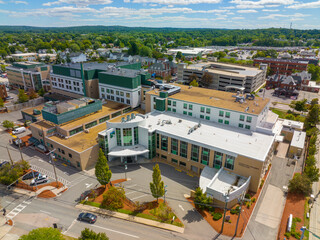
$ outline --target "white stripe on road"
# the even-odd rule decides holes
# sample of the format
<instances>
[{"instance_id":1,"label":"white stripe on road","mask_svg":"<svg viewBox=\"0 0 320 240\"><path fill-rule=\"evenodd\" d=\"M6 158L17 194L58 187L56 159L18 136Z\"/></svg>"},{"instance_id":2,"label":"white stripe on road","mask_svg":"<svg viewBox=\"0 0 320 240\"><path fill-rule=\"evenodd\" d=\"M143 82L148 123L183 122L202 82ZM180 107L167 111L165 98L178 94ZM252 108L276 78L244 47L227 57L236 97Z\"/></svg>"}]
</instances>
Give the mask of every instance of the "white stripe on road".
<instances>
[{"instance_id":1,"label":"white stripe on road","mask_svg":"<svg viewBox=\"0 0 320 240\"><path fill-rule=\"evenodd\" d=\"M178 205L181 210L184 211L184 209L180 204Z\"/></svg>"},{"instance_id":2,"label":"white stripe on road","mask_svg":"<svg viewBox=\"0 0 320 240\"><path fill-rule=\"evenodd\" d=\"M123 188L131 188L137 186L137 184L133 184L135 185L126 186Z\"/></svg>"},{"instance_id":3,"label":"white stripe on road","mask_svg":"<svg viewBox=\"0 0 320 240\"><path fill-rule=\"evenodd\" d=\"M138 236L134 235L118 231L107 228L102 227L95 225L91 225L94 227L95 227L109 231L124 235L134 238L141 238Z\"/></svg>"},{"instance_id":4,"label":"white stripe on road","mask_svg":"<svg viewBox=\"0 0 320 240\"><path fill-rule=\"evenodd\" d=\"M133 191L131 192L125 194L128 195L136 192L138 191Z\"/></svg>"},{"instance_id":5,"label":"white stripe on road","mask_svg":"<svg viewBox=\"0 0 320 240\"><path fill-rule=\"evenodd\" d=\"M49 212L45 212L47 211L40 210L40 212L51 215L51 213Z\"/></svg>"},{"instance_id":6,"label":"white stripe on road","mask_svg":"<svg viewBox=\"0 0 320 240\"><path fill-rule=\"evenodd\" d=\"M134 200L148 195L149 194L145 194L131 199L132 200Z\"/></svg>"},{"instance_id":7,"label":"white stripe on road","mask_svg":"<svg viewBox=\"0 0 320 240\"><path fill-rule=\"evenodd\" d=\"M63 232L63 234L66 234L77 221L77 219L74 219L73 221L66 231Z\"/></svg>"}]
</instances>

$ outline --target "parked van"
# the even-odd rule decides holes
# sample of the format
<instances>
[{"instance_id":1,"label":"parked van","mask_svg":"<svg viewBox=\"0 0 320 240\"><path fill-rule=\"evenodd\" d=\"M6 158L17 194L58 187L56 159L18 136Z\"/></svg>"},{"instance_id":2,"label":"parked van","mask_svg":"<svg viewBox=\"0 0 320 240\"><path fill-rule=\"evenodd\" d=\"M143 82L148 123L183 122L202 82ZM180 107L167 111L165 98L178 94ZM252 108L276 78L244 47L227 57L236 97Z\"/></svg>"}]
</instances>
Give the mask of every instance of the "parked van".
<instances>
[{"instance_id":1,"label":"parked van","mask_svg":"<svg viewBox=\"0 0 320 240\"><path fill-rule=\"evenodd\" d=\"M26 131L26 128L24 127L20 127L12 131L13 134L17 134L22 133Z\"/></svg>"}]
</instances>

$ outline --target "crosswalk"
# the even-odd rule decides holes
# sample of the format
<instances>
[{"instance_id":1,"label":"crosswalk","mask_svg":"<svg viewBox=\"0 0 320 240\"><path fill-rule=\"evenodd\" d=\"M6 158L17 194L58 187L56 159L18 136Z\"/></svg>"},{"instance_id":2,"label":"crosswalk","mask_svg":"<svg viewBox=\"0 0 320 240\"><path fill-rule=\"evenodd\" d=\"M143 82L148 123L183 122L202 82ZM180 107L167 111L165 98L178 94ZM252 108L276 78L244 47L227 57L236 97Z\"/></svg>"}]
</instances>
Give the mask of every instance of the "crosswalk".
<instances>
[{"instance_id":1,"label":"crosswalk","mask_svg":"<svg viewBox=\"0 0 320 240\"><path fill-rule=\"evenodd\" d=\"M28 205L32 202L30 201L23 201L22 203L17 206L7 214L6 213L6 217L12 219L27 207L27 205Z\"/></svg>"},{"instance_id":2,"label":"crosswalk","mask_svg":"<svg viewBox=\"0 0 320 240\"><path fill-rule=\"evenodd\" d=\"M31 169L32 169L39 172L43 175L48 175L46 176L52 179L55 179L55 176L53 172L42 168L35 165L31 165ZM70 183L71 182L62 177L58 176L57 177L59 182L60 182L66 186L68 186Z\"/></svg>"}]
</instances>

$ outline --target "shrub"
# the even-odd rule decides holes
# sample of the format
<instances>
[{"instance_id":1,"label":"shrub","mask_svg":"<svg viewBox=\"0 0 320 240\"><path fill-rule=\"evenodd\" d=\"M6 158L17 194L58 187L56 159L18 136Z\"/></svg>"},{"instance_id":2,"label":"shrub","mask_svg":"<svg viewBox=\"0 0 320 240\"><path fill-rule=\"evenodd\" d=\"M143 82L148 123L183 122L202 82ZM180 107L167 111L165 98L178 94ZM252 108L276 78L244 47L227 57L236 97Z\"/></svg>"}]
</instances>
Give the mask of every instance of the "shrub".
<instances>
[{"instance_id":1,"label":"shrub","mask_svg":"<svg viewBox=\"0 0 320 240\"><path fill-rule=\"evenodd\" d=\"M289 192L307 195L310 195L312 192L312 181L304 174L302 174L296 173L293 178L289 181L289 185L288 186Z\"/></svg>"},{"instance_id":2,"label":"shrub","mask_svg":"<svg viewBox=\"0 0 320 240\"><path fill-rule=\"evenodd\" d=\"M251 197L250 194L246 193L248 194L245 194L245 198L248 199L252 198Z\"/></svg>"},{"instance_id":3,"label":"shrub","mask_svg":"<svg viewBox=\"0 0 320 240\"><path fill-rule=\"evenodd\" d=\"M30 167L27 161L21 160L21 161L14 163L14 165L13 166L9 164L4 165L0 170L0 183L7 185L8 185L18 180L23 174L24 170L26 170L30 168Z\"/></svg>"},{"instance_id":4,"label":"shrub","mask_svg":"<svg viewBox=\"0 0 320 240\"><path fill-rule=\"evenodd\" d=\"M217 212L216 214L215 212L212 216L214 221L217 221L222 218L222 214Z\"/></svg>"},{"instance_id":5,"label":"shrub","mask_svg":"<svg viewBox=\"0 0 320 240\"><path fill-rule=\"evenodd\" d=\"M264 184L264 179L262 179L259 187L261 190Z\"/></svg>"},{"instance_id":6,"label":"shrub","mask_svg":"<svg viewBox=\"0 0 320 240\"><path fill-rule=\"evenodd\" d=\"M150 211L153 215L157 217L162 221L166 221L170 220L175 216L171 208L164 203L160 203L158 207L153 209Z\"/></svg>"},{"instance_id":7,"label":"shrub","mask_svg":"<svg viewBox=\"0 0 320 240\"><path fill-rule=\"evenodd\" d=\"M238 206L235 208L230 210L230 213L233 214L237 214L238 215L240 211L240 207Z\"/></svg>"},{"instance_id":8,"label":"shrub","mask_svg":"<svg viewBox=\"0 0 320 240\"><path fill-rule=\"evenodd\" d=\"M255 204L256 199L254 196L251 200L253 204L254 202Z\"/></svg>"},{"instance_id":9,"label":"shrub","mask_svg":"<svg viewBox=\"0 0 320 240\"><path fill-rule=\"evenodd\" d=\"M103 195L102 207L112 210L116 210L122 208L123 206L123 202L125 199L125 193L123 188L110 187L108 191Z\"/></svg>"},{"instance_id":10,"label":"shrub","mask_svg":"<svg viewBox=\"0 0 320 240\"><path fill-rule=\"evenodd\" d=\"M246 202L246 206L249 210L251 206L251 202Z\"/></svg>"},{"instance_id":11,"label":"shrub","mask_svg":"<svg viewBox=\"0 0 320 240\"><path fill-rule=\"evenodd\" d=\"M4 120L2 124L4 128L5 127L7 129L12 129L14 127L14 123L13 122L8 120Z\"/></svg>"},{"instance_id":12,"label":"shrub","mask_svg":"<svg viewBox=\"0 0 320 240\"><path fill-rule=\"evenodd\" d=\"M291 233L290 232L286 232L284 235L285 237L289 239L291 235Z\"/></svg>"}]
</instances>

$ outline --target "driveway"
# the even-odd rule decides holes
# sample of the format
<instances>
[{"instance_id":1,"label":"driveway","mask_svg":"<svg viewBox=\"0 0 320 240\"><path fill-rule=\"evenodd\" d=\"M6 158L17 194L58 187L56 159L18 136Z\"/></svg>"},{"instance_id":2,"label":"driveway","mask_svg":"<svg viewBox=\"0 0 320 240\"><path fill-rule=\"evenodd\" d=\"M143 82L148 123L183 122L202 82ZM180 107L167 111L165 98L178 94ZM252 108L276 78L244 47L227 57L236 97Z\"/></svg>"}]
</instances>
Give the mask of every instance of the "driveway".
<instances>
[{"instance_id":1,"label":"driveway","mask_svg":"<svg viewBox=\"0 0 320 240\"><path fill-rule=\"evenodd\" d=\"M280 142L277 148L277 154L276 156L280 158L284 158L283 159L286 157L289 147L289 143Z\"/></svg>"}]
</instances>

